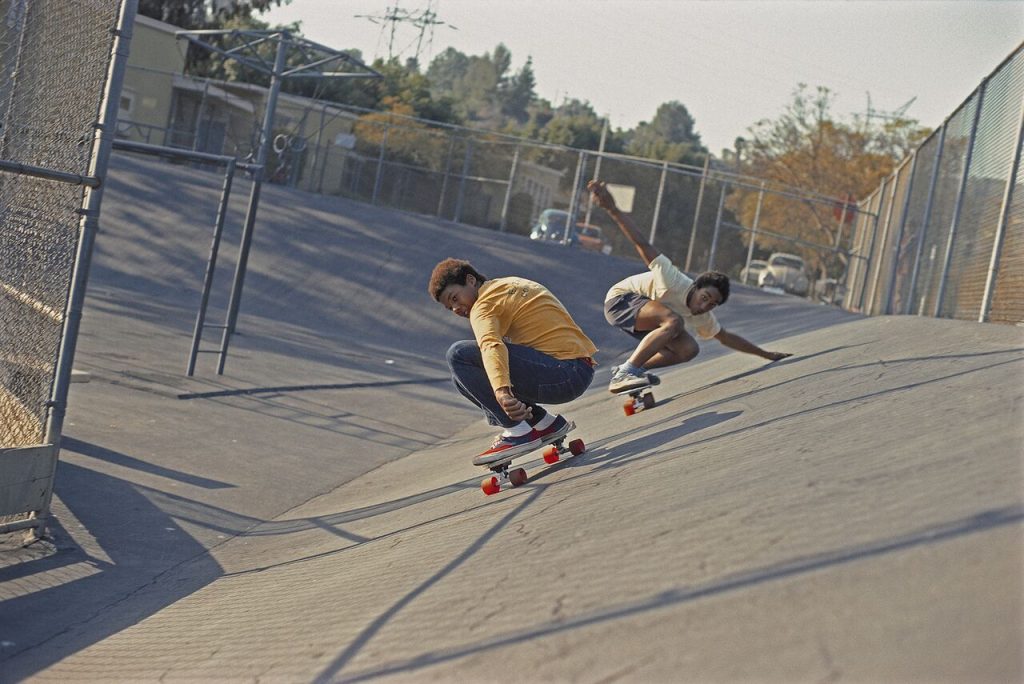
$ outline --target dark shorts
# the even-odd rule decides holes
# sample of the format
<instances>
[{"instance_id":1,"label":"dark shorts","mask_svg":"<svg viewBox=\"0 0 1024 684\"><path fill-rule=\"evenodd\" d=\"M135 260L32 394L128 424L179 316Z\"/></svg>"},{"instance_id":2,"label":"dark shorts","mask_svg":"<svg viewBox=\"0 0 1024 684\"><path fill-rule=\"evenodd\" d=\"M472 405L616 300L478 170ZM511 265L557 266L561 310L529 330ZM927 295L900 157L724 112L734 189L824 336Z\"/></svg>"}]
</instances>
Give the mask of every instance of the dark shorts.
<instances>
[{"instance_id":1,"label":"dark shorts","mask_svg":"<svg viewBox=\"0 0 1024 684\"><path fill-rule=\"evenodd\" d=\"M639 332L635 330L636 319L641 308L651 300L635 293L628 293L619 295L605 301L605 317L610 324L637 339L642 339L649 331Z\"/></svg>"}]
</instances>

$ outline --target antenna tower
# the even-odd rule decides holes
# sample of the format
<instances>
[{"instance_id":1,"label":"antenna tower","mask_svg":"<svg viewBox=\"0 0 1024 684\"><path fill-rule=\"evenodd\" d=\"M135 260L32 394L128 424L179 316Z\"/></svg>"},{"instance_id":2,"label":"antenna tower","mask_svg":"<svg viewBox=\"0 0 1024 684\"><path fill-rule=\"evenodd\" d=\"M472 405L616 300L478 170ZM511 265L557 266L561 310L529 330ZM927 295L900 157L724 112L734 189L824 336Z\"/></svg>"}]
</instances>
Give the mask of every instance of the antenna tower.
<instances>
[{"instance_id":1,"label":"antenna tower","mask_svg":"<svg viewBox=\"0 0 1024 684\"><path fill-rule=\"evenodd\" d=\"M429 0L425 10L410 10L401 8L396 0L395 4L386 8L382 15L354 15L358 18L364 18L376 24L380 24L382 35L385 30L389 32L388 47L388 62L400 55L404 50L395 53L395 42L396 34L399 24L409 24L418 29L415 41L416 48L414 58L418 65L423 47L423 39L429 29L428 51L432 45L435 26L447 26L454 30L458 30L455 26L439 20L437 14L432 8L433 0Z\"/></svg>"},{"instance_id":2,"label":"antenna tower","mask_svg":"<svg viewBox=\"0 0 1024 684\"><path fill-rule=\"evenodd\" d=\"M869 124L871 119L893 120L904 119L907 111L917 98L916 95L901 106L894 110L886 111L874 109L872 105L870 92L867 92L867 107L865 115L865 122Z\"/></svg>"}]
</instances>

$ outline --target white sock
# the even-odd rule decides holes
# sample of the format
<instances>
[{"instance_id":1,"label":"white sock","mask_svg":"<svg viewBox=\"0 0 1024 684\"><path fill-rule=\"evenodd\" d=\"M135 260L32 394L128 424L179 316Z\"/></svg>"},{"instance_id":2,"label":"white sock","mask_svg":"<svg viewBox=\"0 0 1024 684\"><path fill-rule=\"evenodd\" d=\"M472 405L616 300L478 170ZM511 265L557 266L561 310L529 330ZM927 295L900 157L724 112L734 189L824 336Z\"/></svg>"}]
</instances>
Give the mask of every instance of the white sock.
<instances>
[{"instance_id":1,"label":"white sock","mask_svg":"<svg viewBox=\"0 0 1024 684\"><path fill-rule=\"evenodd\" d=\"M619 367L624 370L628 373L634 375L641 376L645 376L645 371L643 368L635 366L628 361L623 364Z\"/></svg>"},{"instance_id":2,"label":"white sock","mask_svg":"<svg viewBox=\"0 0 1024 684\"><path fill-rule=\"evenodd\" d=\"M517 437L528 434L533 428L525 421L522 421L515 426L506 429L502 432L502 436Z\"/></svg>"},{"instance_id":3,"label":"white sock","mask_svg":"<svg viewBox=\"0 0 1024 684\"><path fill-rule=\"evenodd\" d=\"M534 429L541 430L545 429L553 423L555 419L555 415L549 411L537 424L533 426Z\"/></svg>"}]
</instances>

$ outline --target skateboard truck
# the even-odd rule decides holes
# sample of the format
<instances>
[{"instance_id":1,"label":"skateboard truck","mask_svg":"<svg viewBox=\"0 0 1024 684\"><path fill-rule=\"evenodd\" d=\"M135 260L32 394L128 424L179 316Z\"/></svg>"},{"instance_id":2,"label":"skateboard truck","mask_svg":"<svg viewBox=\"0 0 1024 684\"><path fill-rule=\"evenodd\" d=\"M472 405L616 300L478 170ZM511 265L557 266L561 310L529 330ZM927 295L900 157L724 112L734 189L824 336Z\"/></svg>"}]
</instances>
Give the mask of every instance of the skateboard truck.
<instances>
[{"instance_id":1,"label":"skateboard truck","mask_svg":"<svg viewBox=\"0 0 1024 684\"><path fill-rule=\"evenodd\" d=\"M655 398L650 390L651 385L646 385L628 391L629 398L623 406L625 415L630 416L642 410L653 408L656 404Z\"/></svg>"},{"instance_id":2,"label":"skateboard truck","mask_svg":"<svg viewBox=\"0 0 1024 684\"><path fill-rule=\"evenodd\" d=\"M487 466L494 474L485 477L481 483L481 489L485 495L491 495L497 493L507 484L517 487L527 482L528 478L525 468L520 467L509 470L513 460L527 454L513 456L505 460L496 462ZM580 439L574 439L565 446L565 435L549 444L542 453L543 459L547 464L553 464L561 460L561 456L566 453L578 455L585 451L584 442Z\"/></svg>"}]
</instances>

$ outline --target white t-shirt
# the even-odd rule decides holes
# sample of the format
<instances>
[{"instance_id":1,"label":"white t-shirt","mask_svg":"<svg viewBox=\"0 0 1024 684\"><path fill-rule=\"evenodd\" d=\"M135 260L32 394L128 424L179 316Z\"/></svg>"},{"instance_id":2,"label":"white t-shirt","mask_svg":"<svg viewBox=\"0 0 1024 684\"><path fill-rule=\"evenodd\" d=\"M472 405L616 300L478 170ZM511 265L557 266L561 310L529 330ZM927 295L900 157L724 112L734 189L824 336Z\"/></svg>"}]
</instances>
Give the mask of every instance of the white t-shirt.
<instances>
[{"instance_id":1,"label":"white t-shirt","mask_svg":"<svg viewBox=\"0 0 1024 684\"><path fill-rule=\"evenodd\" d=\"M701 339L712 339L722 328L712 311L694 316L686 305L686 296L694 281L673 265L671 261L662 253L649 263L650 271L629 277L617 283L608 291L605 301L627 293L634 293L660 302L682 317L687 330L695 331Z\"/></svg>"}]
</instances>

